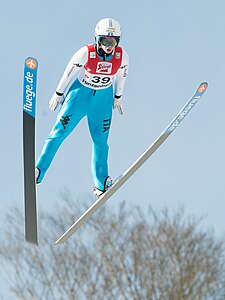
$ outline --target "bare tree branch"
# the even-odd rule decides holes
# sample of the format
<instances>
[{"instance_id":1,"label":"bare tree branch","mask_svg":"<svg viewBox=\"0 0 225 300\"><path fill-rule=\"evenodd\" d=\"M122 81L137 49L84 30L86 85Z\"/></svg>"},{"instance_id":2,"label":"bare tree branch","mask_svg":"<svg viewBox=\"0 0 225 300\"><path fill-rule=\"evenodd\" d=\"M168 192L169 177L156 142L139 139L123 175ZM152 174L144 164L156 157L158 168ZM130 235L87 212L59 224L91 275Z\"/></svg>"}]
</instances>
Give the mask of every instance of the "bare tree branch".
<instances>
[{"instance_id":1,"label":"bare tree branch","mask_svg":"<svg viewBox=\"0 0 225 300\"><path fill-rule=\"evenodd\" d=\"M92 199L88 199L85 205L79 201L74 201L68 190L64 189L60 193L59 197L61 204L54 212L46 213L40 212L40 247L35 247L24 242L24 225L23 214L17 209L11 209L6 221L7 229L1 242L0 256L2 264L1 269L12 295L18 299L46 299L55 300L62 299L81 300L85 299L136 300L150 299L155 300L225 300L225 244L223 239L216 238L213 230L201 229L202 218L197 218L193 216L186 216L184 208L180 207L172 213L166 208L157 212L150 206L148 212L142 212L139 207L128 208L124 202L120 204L117 211L111 212L106 205L99 210L86 225L81 228L67 243L59 247L52 246L53 241L71 225L91 203Z\"/></svg>"}]
</instances>

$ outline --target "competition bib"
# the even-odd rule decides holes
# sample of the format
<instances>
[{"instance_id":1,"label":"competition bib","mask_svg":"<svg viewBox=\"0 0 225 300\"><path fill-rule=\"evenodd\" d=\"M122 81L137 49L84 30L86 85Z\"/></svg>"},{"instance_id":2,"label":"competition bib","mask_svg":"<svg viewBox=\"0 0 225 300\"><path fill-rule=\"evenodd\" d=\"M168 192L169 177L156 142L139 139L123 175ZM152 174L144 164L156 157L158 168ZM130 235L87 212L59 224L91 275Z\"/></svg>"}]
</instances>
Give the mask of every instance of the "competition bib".
<instances>
[{"instance_id":1,"label":"competition bib","mask_svg":"<svg viewBox=\"0 0 225 300\"><path fill-rule=\"evenodd\" d=\"M122 59L122 50L120 47L116 47L115 51L111 59L107 61L102 61L97 54L95 50L95 46L93 44L88 46L88 60L83 70L79 73L78 78L80 82L84 85L94 89L101 89L109 87L113 83L113 79L121 65Z\"/></svg>"}]
</instances>

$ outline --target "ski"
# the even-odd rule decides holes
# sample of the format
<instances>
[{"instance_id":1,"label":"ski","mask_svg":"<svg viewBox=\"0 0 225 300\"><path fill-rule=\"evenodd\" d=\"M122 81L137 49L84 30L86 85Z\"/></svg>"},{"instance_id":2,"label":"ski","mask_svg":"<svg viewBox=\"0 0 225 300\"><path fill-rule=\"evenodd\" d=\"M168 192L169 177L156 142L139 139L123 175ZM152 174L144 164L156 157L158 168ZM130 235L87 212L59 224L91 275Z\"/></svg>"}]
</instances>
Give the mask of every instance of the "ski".
<instances>
[{"instance_id":1,"label":"ski","mask_svg":"<svg viewBox=\"0 0 225 300\"><path fill-rule=\"evenodd\" d=\"M24 68L23 93L23 141L24 175L24 191L25 213L25 237L26 241L33 244L38 245L38 237L37 216L36 193L35 170L35 119L36 97L36 91L37 71L38 63L36 59L29 56L25 61Z\"/></svg>"},{"instance_id":2,"label":"ski","mask_svg":"<svg viewBox=\"0 0 225 300\"><path fill-rule=\"evenodd\" d=\"M140 157L135 161L113 185L110 189L97 199L89 209L62 235L55 243L57 245L62 244L76 232L106 201L127 181L142 165L160 146L170 135L178 126L180 123L192 109L199 100L206 90L208 86L208 82L202 82L198 87L193 96L189 99L185 105L171 122L166 128L159 136Z\"/></svg>"}]
</instances>

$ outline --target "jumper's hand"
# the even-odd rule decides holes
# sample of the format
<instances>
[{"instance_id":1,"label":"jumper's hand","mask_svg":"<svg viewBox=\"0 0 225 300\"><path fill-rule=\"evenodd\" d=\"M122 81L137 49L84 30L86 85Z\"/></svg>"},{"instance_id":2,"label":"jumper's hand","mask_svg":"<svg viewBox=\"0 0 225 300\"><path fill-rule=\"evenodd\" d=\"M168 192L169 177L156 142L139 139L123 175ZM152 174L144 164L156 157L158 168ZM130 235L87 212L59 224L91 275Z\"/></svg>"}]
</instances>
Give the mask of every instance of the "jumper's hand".
<instances>
[{"instance_id":1,"label":"jumper's hand","mask_svg":"<svg viewBox=\"0 0 225 300\"><path fill-rule=\"evenodd\" d=\"M49 106L50 110L55 110L57 107L60 102L62 104L64 100L64 98L63 94L61 95L59 95L55 92L50 101L49 102Z\"/></svg>"},{"instance_id":2,"label":"jumper's hand","mask_svg":"<svg viewBox=\"0 0 225 300\"><path fill-rule=\"evenodd\" d=\"M120 114L123 115L123 110L122 101L119 97L119 99L115 97L114 100L113 107L114 109L117 108Z\"/></svg>"}]
</instances>

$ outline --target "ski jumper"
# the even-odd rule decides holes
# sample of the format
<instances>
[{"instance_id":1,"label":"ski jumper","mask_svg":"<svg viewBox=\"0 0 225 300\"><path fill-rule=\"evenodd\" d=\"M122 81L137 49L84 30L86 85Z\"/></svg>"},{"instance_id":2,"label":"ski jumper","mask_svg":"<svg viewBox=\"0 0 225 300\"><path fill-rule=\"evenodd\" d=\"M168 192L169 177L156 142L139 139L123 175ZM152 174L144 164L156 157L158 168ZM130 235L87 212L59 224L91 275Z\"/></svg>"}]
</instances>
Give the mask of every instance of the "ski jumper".
<instances>
[{"instance_id":1,"label":"ski jumper","mask_svg":"<svg viewBox=\"0 0 225 300\"><path fill-rule=\"evenodd\" d=\"M84 47L76 52L70 61L60 81L56 91L64 94L65 99L60 110L55 124L46 140L40 156L37 160L36 165L41 172L37 182L41 182L53 159L58 149L62 143L78 124L82 118L86 116L92 140L92 152L91 169L95 187L100 190L104 190L104 185L108 175L108 144L107 144L110 128L112 116L112 109L114 98L114 94L118 96L122 95L125 82L128 70L128 54L120 47L116 47L113 53L109 56L103 58L97 54L94 43Z\"/></svg>"}]
</instances>

